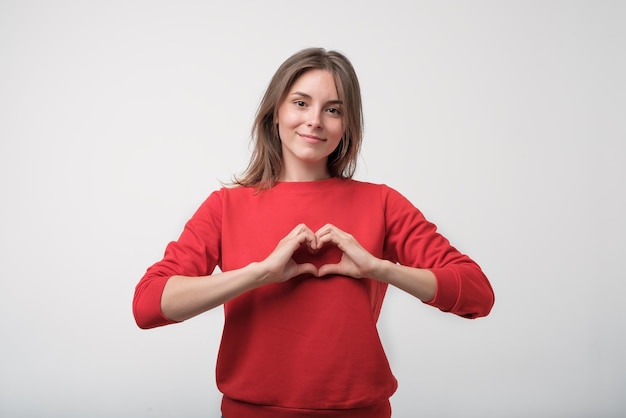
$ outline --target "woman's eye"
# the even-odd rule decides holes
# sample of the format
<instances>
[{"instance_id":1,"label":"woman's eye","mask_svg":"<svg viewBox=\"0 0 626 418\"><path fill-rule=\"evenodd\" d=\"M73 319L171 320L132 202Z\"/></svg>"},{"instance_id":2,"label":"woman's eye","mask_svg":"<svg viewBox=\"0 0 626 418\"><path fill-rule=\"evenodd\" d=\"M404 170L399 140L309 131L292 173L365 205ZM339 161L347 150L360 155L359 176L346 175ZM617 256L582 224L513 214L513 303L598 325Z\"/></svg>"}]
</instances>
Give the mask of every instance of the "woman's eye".
<instances>
[{"instance_id":1,"label":"woman's eye","mask_svg":"<svg viewBox=\"0 0 626 418\"><path fill-rule=\"evenodd\" d=\"M330 108L326 110L328 111L328 112L335 115L340 115L341 113L341 111L339 109L335 108Z\"/></svg>"},{"instance_id":2,"label":"woman's eye","mask_svg":"<svg viewBox=\"0 0 626 418\"><path fill-rule=\"evenodd\" d=\"M299 107L304 107L306 105L304 101L298 100L294 102L295 105Z\"/></svg>"}]
</instances>

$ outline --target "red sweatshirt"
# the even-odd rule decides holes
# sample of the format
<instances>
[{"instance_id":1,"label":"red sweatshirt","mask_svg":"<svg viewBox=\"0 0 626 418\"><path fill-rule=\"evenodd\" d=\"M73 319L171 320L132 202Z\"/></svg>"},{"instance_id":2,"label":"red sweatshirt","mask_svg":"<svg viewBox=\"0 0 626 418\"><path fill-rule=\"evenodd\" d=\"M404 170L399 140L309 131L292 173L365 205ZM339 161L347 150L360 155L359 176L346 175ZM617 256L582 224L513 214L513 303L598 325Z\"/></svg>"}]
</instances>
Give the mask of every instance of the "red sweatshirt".
<instances>
[{"instance_id":1,"label":"red sweatshirt","mask_svg":"<svg viewBox=\"0 0 626 418\"><path fill-rule=\"evenodd\" d=\"M377 418L390 416L389 399L397 386L379 338L376 326L387 285L378 281L337 276L316 277L303 275L283 283L271 284L245 293L224 304L225 322L216 368L217 386L223 394L222 412L225 417L342 417ZM362 246L375 256L408 266L431 269L437 279L437 294L429 304L442 310L470 318L488 315L495 299L490 284L478 265L467 256L457 251L407 199L387 186L334 178L325 181L280 183L270 189L259 192L251 188L224 188L211 194L188 222L179 239L168 245L163 259L149 268L137 286L132 310L139 327L149 328L173 323L161 313L160 302L165 283L172 275L207 276L218 266L224 272L266 259L280 240L301 222L315 231L328 222L353 235ZM304 250L296 252L294 259L299 262L312 262L318 266L339 261L342 252L330 245L314 255Z\"/></svg>"}]
</instances>

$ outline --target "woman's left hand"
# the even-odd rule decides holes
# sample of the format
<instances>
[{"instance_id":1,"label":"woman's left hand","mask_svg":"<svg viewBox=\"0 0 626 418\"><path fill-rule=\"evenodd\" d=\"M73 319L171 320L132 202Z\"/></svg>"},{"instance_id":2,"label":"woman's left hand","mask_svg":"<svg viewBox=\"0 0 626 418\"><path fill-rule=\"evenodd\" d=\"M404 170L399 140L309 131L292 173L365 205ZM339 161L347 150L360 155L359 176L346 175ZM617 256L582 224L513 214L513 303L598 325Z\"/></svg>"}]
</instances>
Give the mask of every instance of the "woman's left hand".
<instances>
[{"instance_id":1,"label":"woman's left hand","mask_svg":"<svg viewBox=\"0 0 626 418\"><path fill-rule=\"evenodd\" d=\"M354 237L335 226L331 224L326 224L315 233L317 241L317 245L318 249L325 245L332 244L336 245L343 253L340 262L336 264L327 264L320 267L318 273L319 277L329 274L337 274L357 278L373 278L374 273L379 265L382 261L368 252Z\"/></svg>"}]
</instances>

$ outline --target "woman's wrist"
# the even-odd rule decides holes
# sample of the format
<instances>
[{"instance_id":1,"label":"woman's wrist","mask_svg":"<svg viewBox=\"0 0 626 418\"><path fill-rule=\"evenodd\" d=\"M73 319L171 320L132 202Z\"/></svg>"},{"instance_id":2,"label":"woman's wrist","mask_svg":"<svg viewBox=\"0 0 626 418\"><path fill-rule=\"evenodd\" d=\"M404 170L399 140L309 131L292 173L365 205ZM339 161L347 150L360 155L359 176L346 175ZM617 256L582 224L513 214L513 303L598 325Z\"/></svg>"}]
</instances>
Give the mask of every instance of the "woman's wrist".
<instances>
[{"instance_id":1,"label":"woman's wrist","mask_svg":"<svg viewBox=\"0 0 626 418\"><path fill-rule=\"evenodd\" d=\"M392 275L392 271L394 263L384 259L380 259L376 258L376 260L373 264L369 278L382 282L389 283L389 279Z\"/></svg>"},{"instance_id":2,"label":"woman's wrist","mask_svg":"<svg viewBox=\"0 0 626 418\"><path fill-rule=\"evenodd\" d=\"M250 277L251 284L252 288L259 287L270 283L270 272L265 266L263 262L252 262L243 268L246 272L248 277Z\"/></svg>"}]
</instances>

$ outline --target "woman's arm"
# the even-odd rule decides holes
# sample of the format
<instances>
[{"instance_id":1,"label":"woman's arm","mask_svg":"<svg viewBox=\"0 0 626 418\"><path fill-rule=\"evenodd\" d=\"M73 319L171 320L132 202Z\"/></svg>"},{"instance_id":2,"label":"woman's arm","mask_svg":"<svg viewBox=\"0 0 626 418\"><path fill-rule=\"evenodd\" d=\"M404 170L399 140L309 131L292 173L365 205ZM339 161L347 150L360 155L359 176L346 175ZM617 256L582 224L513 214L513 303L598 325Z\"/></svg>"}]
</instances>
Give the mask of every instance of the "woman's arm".
<instances>
[{"instance_id":1,"label":"woman's arm","mask_svg":"<svg viewBox=\"0 0 626 418\"><path fill-rule=\"evenodd\" d=\"M201 277L175 276L170 277L163 290L161 301L161 311L164 316L176 322L180 322L212 309L245 292L262 285L262 273L259 263L252 263L246 267L236 270Z\"/></svg>"},{"instance_id":2,"label":"woman's arm","mask_svg":"<svg viewBox=\"0 0 626 418\"><path fill-rule=\"evenodd\" d=\"M401 194L390 188L385 188L383 194L386 223L386 240L384 252L386 259L412 269L425 269L431 272L436 279L436 292L431 300L420 299L445 312L449 312L467 318L475 318L485 316L491 311L494 303L494 292L486 276L477 263L467 255L462 253L452 246L448 239L438 232L436 225L428 221L420 211ZM399 287L418 297L411 289L418 290L407 284L404 273L408 272L409 276L421 273L396 267L392 267L394 273L400 274L387 277L386 281L395 285L398 280Z\"/></svg>"},{"instance_id":3,"label":"woman's arm","mask_svg":"<svg viewBox=\"0 0 626 418\"><path fill-rule=\"evenodd\" d=\"M385 260L377 258L370 253L350 234L331 224L327 224L317 231L317 243L320 248L324 245L335 244L343 253L339 263L322 266L319 271L320 276L328 274L338 274L356 278L369 278L393 285L409 293L425 302L432 300L436 294L437 282L435 275L429 270L415 268L404 266Z\"/></svg>"},{"instance_id":4,"label":"woman's arm","mask_svg":"<svg viewBox=\"0 0 626 418\"><path fill-rule=\"evenodd\" d=\"M293 254L302 244L306 244L314 251L315 237L312 231L305 225L299 225L280 241L274 251L264 261L252 263L240 269L220 273L202 277L171 276L163 289L161 304L161 310L164 316L176 322L180 322L207 311L224 303L248 291L266 284L285 281L304 273L317 274L317 270L313 264L297 264L292 258Z\"/></svg>"},{"instance_id":5,"label":"woman's arm","mask_svg":"<svg viewBox=\"0 0 626 418\"><path fill-rule=\"evenodd\" d=\"M404 265L376 257L363 248L357 240L351 235L333 225L327 224L317 232L318 247L329 244L337 245L343 253L340 263L321 266L318 275L339 274L356 278L369 278L390 284L409 293L424 302L443 310L468 318L474 318L487 315L493 304L493 292L487 279L477 264L451 247L443 237L434 234L431 247L444 249L439 257L444 261L430 268L421 268ZM436 240L440 241L439 245L433 245Z\"/></svg>"},{"instance_id":6,"label":"woman's arm","mask_svg":"<svg viewBox=\"0 0 626 418\"><path fill-rule=\"evenodd\" d=\"M437 292L437 280L435 274L431 271L427 269L422 269L405 266L385 260L380 260L376 267L372 273L371 278L380 281L385 282L398 288L410 294L426 303L434 299Z\"/></svg>"}]
</instances>

